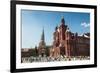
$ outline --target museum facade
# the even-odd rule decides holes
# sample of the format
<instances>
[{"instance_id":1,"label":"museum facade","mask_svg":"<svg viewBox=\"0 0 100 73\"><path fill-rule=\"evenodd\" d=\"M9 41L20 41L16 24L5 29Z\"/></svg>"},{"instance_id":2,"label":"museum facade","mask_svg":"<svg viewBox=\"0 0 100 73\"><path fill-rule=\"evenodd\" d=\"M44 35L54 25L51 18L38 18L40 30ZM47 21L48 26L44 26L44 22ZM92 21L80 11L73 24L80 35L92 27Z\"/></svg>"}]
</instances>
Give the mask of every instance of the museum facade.
<instances>
[{"instance_id":1,"label":"museum facade","mask_svg":"<svg viewBox=\"0 0 100 73\"><path fill-rule=\"evenodd\" d=\"M54 32L53 35L53 44L51 49L50 50L50 56L55 58L61 56L68 56L66 57L73 56L90 56L90 33L85 33L81 35L78 35L78 33L74 33L70 31L68 26L65 24L65 20L64 17L62 17L60 25L56 27Z\"/></svg>"}]
</instances>

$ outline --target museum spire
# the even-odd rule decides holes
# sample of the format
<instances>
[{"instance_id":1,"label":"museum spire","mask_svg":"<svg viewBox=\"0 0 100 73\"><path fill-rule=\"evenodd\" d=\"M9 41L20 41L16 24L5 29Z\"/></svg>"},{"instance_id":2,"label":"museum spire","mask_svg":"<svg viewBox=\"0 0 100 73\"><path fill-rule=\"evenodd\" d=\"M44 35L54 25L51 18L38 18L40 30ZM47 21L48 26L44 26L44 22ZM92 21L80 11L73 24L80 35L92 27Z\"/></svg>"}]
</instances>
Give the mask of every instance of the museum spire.
<instances>
[{"instance_id":1,"label":"museum spire","mask_svg":"<svg viewBox=\"0 0 100 73\"><path fill-rule=\"evenodd\" d=\"M65 25L65 21L64 16L62 16L61 23L61 25Z\"/></svg>"}]
</instances>

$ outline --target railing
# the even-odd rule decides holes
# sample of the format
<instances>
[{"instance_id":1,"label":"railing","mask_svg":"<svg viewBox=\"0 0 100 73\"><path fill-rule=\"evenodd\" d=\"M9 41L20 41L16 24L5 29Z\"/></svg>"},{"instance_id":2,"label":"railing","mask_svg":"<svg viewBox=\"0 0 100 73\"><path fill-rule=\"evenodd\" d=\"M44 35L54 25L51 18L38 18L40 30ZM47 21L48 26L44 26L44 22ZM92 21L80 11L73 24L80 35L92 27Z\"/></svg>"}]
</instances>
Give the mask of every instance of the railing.
<instances>
[{"instance_id":1,"label":"railing","mask_svg":"<svg viewBox=\"0 0 100 73\"><path fill-rule=\"evenodd\" d=\"M60 61L70 61L83 60L90 60L90 57L88 56L77 56L73 57L75 56L71 57L65 57L61 56L56 58L52 57L24 57L20 60L22 60L22 63L26 63L39 62L47 62Z\"/></svg>"}]
</instances>

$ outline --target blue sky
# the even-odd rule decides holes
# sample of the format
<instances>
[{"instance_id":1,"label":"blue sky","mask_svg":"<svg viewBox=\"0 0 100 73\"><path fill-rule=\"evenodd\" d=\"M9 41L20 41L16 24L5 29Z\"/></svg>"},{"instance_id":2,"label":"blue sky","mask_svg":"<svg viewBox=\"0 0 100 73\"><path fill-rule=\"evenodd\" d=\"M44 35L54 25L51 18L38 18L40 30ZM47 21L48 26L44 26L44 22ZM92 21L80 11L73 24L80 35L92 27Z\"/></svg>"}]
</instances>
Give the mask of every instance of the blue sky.
<instances>
[{"instance_id":1,"label":"blue sky","mask_svg":"<svg viewBox=\"0 0 100 73\"><path fill-rule=\"evenodd\" d=\"M48 11L44 11L28 10L21 10L21 17L22 33L22 48L32 48L30 47L34 48L36 45L37 47L40 41L43 28L44 28L45 38L46 45L52 45L53 39L53 33L55 29L55 27L60 25L61 19L63 15L65 20L65 25L68 25L69 29L73 32L78 32L78 34L81 34L86 32L90 32L90 25L89 27L90 21L90 13L84 13L80 12L82 13L76 12L62 12Z\"/></svg>"}]
</instances>

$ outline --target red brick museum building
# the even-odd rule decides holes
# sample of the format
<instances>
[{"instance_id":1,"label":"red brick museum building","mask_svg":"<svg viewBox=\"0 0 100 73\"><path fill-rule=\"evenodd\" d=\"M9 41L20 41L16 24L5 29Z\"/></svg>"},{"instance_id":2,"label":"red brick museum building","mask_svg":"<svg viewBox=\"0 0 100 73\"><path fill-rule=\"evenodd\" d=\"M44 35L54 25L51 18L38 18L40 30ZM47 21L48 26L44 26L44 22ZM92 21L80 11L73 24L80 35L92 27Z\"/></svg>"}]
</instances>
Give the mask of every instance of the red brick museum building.
<instances>
[{"instance_id":1,"label":"red brick museum building","mask_svg":"<svg viewBox=\"0 0 100 73\"><path fill-rule=\"evenodd\" d=\"M60 56L60 55L69 57L70 56L90 56L90 34L88 33L82 34L84 35L79 36L78 33L73 33L70 31L68 26L66 25L65 24L64 16L61 20L60 26L58 26L55 28L55 32L53 34L53 40L54 38L53 42L53 46L51 50L50 48L50 56L52 57L56 57Z\"/></svg>"}]
</instances>

